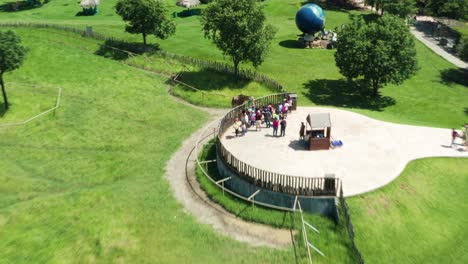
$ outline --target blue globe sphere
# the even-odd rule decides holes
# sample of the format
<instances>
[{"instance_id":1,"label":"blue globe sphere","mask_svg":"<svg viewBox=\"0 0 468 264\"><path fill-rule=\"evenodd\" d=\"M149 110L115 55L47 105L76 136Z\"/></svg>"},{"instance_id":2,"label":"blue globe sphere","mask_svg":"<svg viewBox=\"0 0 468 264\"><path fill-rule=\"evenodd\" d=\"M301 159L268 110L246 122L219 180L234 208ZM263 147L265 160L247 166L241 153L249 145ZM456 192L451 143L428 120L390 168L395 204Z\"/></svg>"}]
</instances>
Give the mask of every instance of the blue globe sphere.
<instances>
[{"instance_id":1,"label":"blue globe sphere","mask_svg":"<svg viewBox=\"0 0 468 264\"><path fill-rule=\"evenodd\" d=\"M314 34L324 28L325 20L325 14L322 8L315 4L308 4L301 7L296 14L295 21L298 28L304 33L310 34Z\"/></svg>"}]
</instances>

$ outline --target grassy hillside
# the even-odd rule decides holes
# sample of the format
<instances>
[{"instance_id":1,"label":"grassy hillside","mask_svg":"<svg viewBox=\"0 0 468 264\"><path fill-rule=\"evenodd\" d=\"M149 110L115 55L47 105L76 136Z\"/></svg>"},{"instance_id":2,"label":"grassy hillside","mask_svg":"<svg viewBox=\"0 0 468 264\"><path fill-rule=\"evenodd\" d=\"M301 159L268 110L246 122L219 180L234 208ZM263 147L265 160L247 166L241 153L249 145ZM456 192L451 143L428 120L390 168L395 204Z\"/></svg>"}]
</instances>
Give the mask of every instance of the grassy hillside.
<instances>
[{"instance_id":1,"label":"grassy hillside","mask_svg":"<svg viewBox=\"0 0 468 264\"><path fill-rule=\"evenodd\" d=\"M63 88L62 107L53 115L48 115L27 125L0 129L0 196L0 263L55 263L64 262L91 263L95 262L166 263L289 263L294 261L294 250L252 249L246 245L218 235L208 226L200 225L177 204L163 175L165 163L183 140L206 120L204 114L176 103L167 94L167 79L94 54L102 49L101 43L72 34L54 30L16 28L30 52L24 67L5 76L7 82L29 83ZM294 25L294 16L302 1L292 0L268 0L263 3L268 20L279 29L266 62L257 70L278 80L290 91L298 91L300 105L325 105L346 108L375 118L394 122L444 127L458 127L468 121L467 110L468 88L460 72L420 43L416 45L420 71L401 86L389 85L382 90L382 100L370 101L348 87L334 64L333 51L296 49L295 41L299 32ZM463 224L466 224L462 196L466 183L466 159L428 159L411 163L401 177L384 189L351 199L350 203L358 244L368 262L410 263L431 262L466 262ZM54 0L39 8L8 13L5 5L15 0L0 0L0 23L10 21L53 23L79 27L92 26L95 31L130 41L141 42L141 36L124 33L124 24L114 11L115 0L103 1L98 14L91 17L75 16L81 9L76 1ZM177 34L165 41L149 40L169 52L205 59L229 62L202 34L198 17L176 18ZM44 110L55 103L56 89L35 89L9 84L8 89L12 104L11 111L0 114L0 123L20 121L31 115ZM211 92L221 92L230 95L243 91L261 95L270 91L253 83L242 83L237 87L230 87L230 81L196 68L191 68L184 80ZM151 63L141 57L119 60L125 63L171 74L185 68L154 56ZM348 15L357 11L342 10L330 4L326 9L327 28L332 29L348 21ZM200 104L200 94L176 87L179 95ZM212 99L201 104L226 105L228 97ZM173 0L166 0L170 13L183 11Z\"/></svg>"},{"instance_id":2,"label":"grassy hillside","mask_svg":"<svg viewBox=\"0 0 468 264\"><path fill-rule=\"evenodd\" d=\"M5 76L8 81L23 82L63 87L62 105L55 116L49 115L23 126L0 129L0 150L3 154L0 162L0 263L114 263L118 262L137 263L240 263L272 263L291 262L294 257L292 249L284 250L259 249L251 250L248 246L217 235L211 227L198 224L191 216L187 215L173 197L167 182L163 177L165 163L184 139L206 119L204 114L174 102L166 93L165 80L132 68L89 53L99 47L96 42L62 32L44 30L14 29L31 50L24 66L19 70ZM4 117L14 115L15 108L22 108L20 101ZM16 94L12 92L10 97L14 100Z\"/></svg>"},{"instance_id":3,"label":"grassy hillside","mask_svg":"<svg viewBox=\"0 0 468 264\"><path fill-rule=\"evenodd\" d=\"M372 193L358 196L348 199L352 219L355 227L357 244L367 263L466 263L468 259L466 251L468 244L465 239L468 234L466 227L468 223L468 207L466 203L466 190L468 186L468 164L465 159L432 158L432 159L417 160L410 163L400 177L389 185Z\"/></svg>"},{"instance_id":4,"label":"grassy hillside","mask_svg":"<svg viewBox=\"0 0 468 264\"><path fill-rule=\"evenodd\" d=\"M417 53L420 69L416 75L400 86L390 85L382 89L383 100L374 101L364 97L349 87L334 64L333 50L306 50L296 48L295 41L299 32L295 26L294 17L301 2L294 0L270 0L262 3L269 22L277 27L278 31L269 55L259 71L273 77L282 83L288 91L296 91L300 93L300 104L311 105L315 104L347 108L372 117L393 122L443 127L459 126L466 118L466 99L468 95L462 73L458 71L450 64L419 43L417 43ZM114 11L115 0L104 1L98 14L92 17L74 16L80 9L76 3L70 3L63 0L54 0L40 8L16 12L0 12L0 21L29 21L58 23L82 27L91 26L97 31L131 41L141 42L141 36L124 33L124 24ZM177 34L163 42L151 37L150 42L159 44L165 50L175 53L195 57L230 62L208 40L204 39L200 26L199 16L176 18ZM358 12L341 9L329 4L325 8L327 19L327 28L332 29L346 23L350 14ZM170 13L185 10L174 5L174 1L166 1ZM4 4L10 0L0 0Z\"/></svg>"}]
</instances>

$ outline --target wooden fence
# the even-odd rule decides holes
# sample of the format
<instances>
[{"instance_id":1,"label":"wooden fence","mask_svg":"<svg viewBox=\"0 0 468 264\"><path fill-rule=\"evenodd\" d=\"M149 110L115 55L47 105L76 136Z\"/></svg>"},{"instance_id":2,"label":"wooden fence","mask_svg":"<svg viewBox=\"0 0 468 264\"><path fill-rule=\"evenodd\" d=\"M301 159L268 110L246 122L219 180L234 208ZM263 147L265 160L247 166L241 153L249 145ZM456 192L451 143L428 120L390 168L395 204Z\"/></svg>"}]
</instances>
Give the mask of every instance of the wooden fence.
<instances>
[{"instance_id":1,"label":"wooden fence","mask_svg":"<svg viewBox=\"0 0 468 264\"><path fill-rule=\"evenodd\" d=\"M289 93L282 93L270 95L249 101L240 106L234 108L230 111L221 119L218 131L217 150L219 156L228 167L249 182L257 186L274 191L296 195L313 196L336 196L340 185L340 180L335 178L315 177L304 177L287 175L259 169L240 160L227 150L223 145L221 139L224 134L233 124L236 118L241 117L243 109L253 104L259 106L271 104L276 105L284 99L288 97Z\"/></svg>"},{"instance_id":2,"label":"wooden fence","mask_svg":"<svg viewBox=\"0 0 468 264\"><path fill-rule=\"evenodd\" d=\"M254 184L268 189L297 195L318 196L335 196L340 184L339 179L300 177L280 174L258 169L239 160L230 153L221 143L219 139L233 123L236 117L240 117L243 109L251 104L260 105L267 105L271 103L275 106L290 94L288 93L280 93L262 97L246 103L229 111L221 120L218 132L218 152L225 163L243 177ZM0 23L0 27L14 27L49 28L79 34L84 37L91 38L102 41L106 41L107 45L115 45L122 49L121 47L126 47L131 50L134 44L98 33L91 30L85 30L61 25L44 23L4 22L6 23ZM163 57L174 59L180 62L231 74L235 72L233 66L224 63L194 58L187 56L173 54L159 49L156 53ZM257 81L280 92L284 90L283 86L273 79L250 69L240 69L239 74L241 77Z\"/></svg>"},{"instance_id":3,"label":"wooden fence","mask_svg":"<svg viewBox=\"0 0 468 264\"><path fill-rule=\"evenodd\" d=\"M42 23L10 22L0 23L0 27L18 27L47 28L80 34L81 36L91 38L102 41L106 41L108 46L116 46L121 50L133 52L141 52L140 50L135 51L135 44L99 33L91 30L85 30L72 27L54 24ZM198 67L212 69L221 72L230 74L234 74L234 67L226 63L202 59L194 58L187 56L179 55L161 50L157 50L154 52L162 57L176 60L182 63L193 65ZM257 81L276 91L282 92L284 89L282 85L274 79L250 69L241 68L238 73L241 78Z\"/></svg>"}]
</instances>

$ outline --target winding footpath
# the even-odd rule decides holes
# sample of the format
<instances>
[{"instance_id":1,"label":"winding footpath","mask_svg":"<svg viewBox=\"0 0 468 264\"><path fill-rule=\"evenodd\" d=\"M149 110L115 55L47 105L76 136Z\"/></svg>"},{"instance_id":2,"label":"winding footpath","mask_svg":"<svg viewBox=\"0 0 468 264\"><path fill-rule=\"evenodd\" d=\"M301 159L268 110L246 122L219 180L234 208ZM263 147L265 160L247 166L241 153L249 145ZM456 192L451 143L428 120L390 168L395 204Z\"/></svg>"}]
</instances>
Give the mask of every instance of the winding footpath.
<instances>
[{"instance_id":1,"label":"winding footpath","mask_svg":"<svg viewBox=\"0 0 468 264\"><path fill-rule=\"evenodd\" d=\"M173 155L166 165L166 172L165 176L169 182L177 200L184 206L186 212L194 216L199 222L209 225L222 234L233 238L239 241L246 242L253 246L267 246L277 248L286 247L292 245L293 234L291 230L279 229L265 225L247 222L227 212L219 205L211 201L200 187L196 179L195 170L196 165L195 161L197 153L194 153L194 147L200 134L206 131L206 136L211 135L213 130L210 126L214 121L222 116L228 110L224 109L213 109L200 107L192 105L176 97L174 99L193 108L207 112L209 115L209 120L205 123L201 129L191 135Z\"/></svg>"}]
</instances>

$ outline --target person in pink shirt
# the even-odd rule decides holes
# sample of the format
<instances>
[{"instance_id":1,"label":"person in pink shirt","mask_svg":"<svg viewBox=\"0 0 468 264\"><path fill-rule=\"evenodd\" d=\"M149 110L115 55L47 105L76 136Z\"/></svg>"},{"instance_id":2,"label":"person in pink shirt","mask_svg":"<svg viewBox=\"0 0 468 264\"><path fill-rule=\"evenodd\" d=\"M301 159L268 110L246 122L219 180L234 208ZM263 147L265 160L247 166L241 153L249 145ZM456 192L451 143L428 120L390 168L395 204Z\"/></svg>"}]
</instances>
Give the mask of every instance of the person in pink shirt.
<instances>
[{"instance_id":1,"label":"person in pink shirt","mask_svg":"<svg viewBox=\"0 0 468 264\"><path fill-rule=\"evenodd\" d=\"M278 132L279 120L275 118L273 122L273 136L277 137L278 136Z\"/></svg>"}]
</instances>

